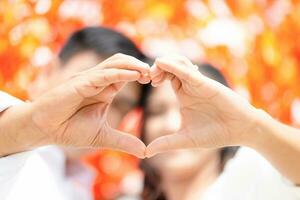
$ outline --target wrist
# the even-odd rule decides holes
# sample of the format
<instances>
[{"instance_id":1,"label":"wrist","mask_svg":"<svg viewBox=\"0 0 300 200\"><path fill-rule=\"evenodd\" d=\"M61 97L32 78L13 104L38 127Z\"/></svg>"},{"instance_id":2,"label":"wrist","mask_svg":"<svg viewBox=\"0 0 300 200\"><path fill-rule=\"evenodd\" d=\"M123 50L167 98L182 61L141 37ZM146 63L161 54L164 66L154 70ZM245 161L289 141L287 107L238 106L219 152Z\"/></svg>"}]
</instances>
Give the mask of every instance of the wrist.
<instances>
[{"instance_id":1,"label":"wrist","mask_svg":"<svg viewBox=\"0 0 300 200\"><path fill-rule=\"evenodd\" d=\"M26 112L25 110L24 120L26 124L28 124L27 128L27 132L30 133L31 138L28 138L30 142L31 139L32 141L31 143L33 148L36 147L52 144L49 134L45 134L47 133L39 127L34 120L34 115L35 117L36 112L34 108L34 104L30 102L28 102L25 108Z\"/></svg>"},{"instance_id":2,"label":"wrist","mask_svg":"<svg viewBox=\"0 0 300 200\"><path fill-rule=\"evenodd\" d=\"M8 113L6 113L12 115L12 121L15 121L15 123L12 131L10 131L15 140L16 144L14 145L19 145L20 151L29 150L40 146L47 145L48 143L48 138L36 125L33 120L34 111L32 102L27 102L22 104L13 106L8 109Z\"/></svg>"},{"instance_id":3,"label":"wrist","mask_svg":"<svg viewBox=\"0 0 300 200\"><path fill-rule=\"evenodd\" d=\"M278 122L271 117L268 113L261 109L255 109L255 111L252 116L253 116L252 124L251 127L245 135L245 137L242 145L250 147L250 148L259 149L262 147L264 147L272 140L273 128Z\"/></svg>"},{"instance_id":4,"label":"wrist","mask_svg":"<svg viewBox=\"0 0 300 200\"><path fill-rule=\"evenodd\" d=\"M11 106L1 113L0 128L0 156L3 156L32 149L33 148L48 144L47 139L41 133L34 125L32 122L32 110L31 103L22 103L17 105Z\"/></svg>"}]
</instances>

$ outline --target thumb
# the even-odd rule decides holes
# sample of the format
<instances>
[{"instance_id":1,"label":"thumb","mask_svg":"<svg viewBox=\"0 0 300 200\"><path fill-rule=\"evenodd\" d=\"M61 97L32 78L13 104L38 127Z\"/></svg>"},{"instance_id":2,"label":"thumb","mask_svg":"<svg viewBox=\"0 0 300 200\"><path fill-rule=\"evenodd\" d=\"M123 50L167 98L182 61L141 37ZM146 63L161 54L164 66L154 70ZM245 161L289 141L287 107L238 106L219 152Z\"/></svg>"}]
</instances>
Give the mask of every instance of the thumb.
<instances>
[{"instance_id":1,"label":"thumb","mask_svg":"<svg viewBox=\"0 0 300 200\"><path fill-rule=\"evenodd\" d=\"M128 153L134 155L139 158L145 158L145 151L146 147L144 143L136 137L132 135L123 132L112 128L108 128L108 130L106 133L102 133L103 135L101 141L99 141L100 145L98 146L105 148L116 150Z\"/></svg>"},{"instance_id":2,"label":"thumb","mask_svg":"<svg viewBox=\"0 0 300 200\"><path fill-rule=\"evenodd\" d=\"M167 152L168 151L181 149L196 148L198 147L197 143L195 139L193 139L193 136L185 133L184 133L180 132L169 135L163 136L158 138L153 141L147 146L145 156L147 157L151 157L159 153Z\"/></svg>"}]
</instances>

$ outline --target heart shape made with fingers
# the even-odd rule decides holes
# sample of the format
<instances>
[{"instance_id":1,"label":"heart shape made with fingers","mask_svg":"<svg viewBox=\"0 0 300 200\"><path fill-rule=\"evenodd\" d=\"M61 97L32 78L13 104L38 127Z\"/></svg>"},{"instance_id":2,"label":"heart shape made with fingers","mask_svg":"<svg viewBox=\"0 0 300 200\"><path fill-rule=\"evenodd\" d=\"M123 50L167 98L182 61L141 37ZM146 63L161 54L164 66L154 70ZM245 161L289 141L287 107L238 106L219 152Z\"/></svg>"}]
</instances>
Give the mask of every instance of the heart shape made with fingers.
<instances>
[{"instance_id":1,"label":"heart shape made with fingers","mask_svg":"<svg viewBox=\"0 0 300 200\"><path fill-rule=\"evenodd\" d=\"M245 134L254 127L254 108L244 99L225 86L218 82L207 77L200 73L197 66L186 58L181 56L168 58L158 58L150 70L151 85L158 88L164 81L169 80L175 93L180 105L181 123L180 129L172 134L159 137L152 141L145 149L145 157L151 157L158 153L179 149L200 148L215 148L240 144L244 138Z\"/></svg>"},{"instance_id":2,"label":"heart shape made with fingers","mask_svg":"<svg viewBox=\"0 0 300 200\"><path fill-rule=\"evenodd\" d=\"M51 144L56 144L65 146L107 148L124 151L142 158L152 156L158 153L176 149L199 148L212 148L240 144L254 124L255 109L245 100L223 85L201 74L196 66L186 58L181 56L157 58L152 67L134 57L121 54L115 54L94 67L76 74L65 83L49 91L32 103L34 129L43 130L39 132L39 137L46 137ZM116 95L126 83L136 81L142 84L150 83L155 87L159 87L165 80L169 80L179 102L181 118L181 128L172 134L157 138L147 146L137 138L125 132L112 128L108 123L107 117L111 103Z\"/></svg>"}]
</instances>

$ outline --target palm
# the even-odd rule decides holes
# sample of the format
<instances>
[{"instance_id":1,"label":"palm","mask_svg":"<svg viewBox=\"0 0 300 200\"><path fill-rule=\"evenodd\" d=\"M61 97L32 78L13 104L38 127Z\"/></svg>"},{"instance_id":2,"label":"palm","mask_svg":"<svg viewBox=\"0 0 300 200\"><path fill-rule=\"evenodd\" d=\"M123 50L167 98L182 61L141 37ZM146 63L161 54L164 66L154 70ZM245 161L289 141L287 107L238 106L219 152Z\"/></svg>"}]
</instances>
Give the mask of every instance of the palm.
<instances>
[{"instance_id":1,"label":"palm","mask_svg":"<svg viewBox=\"0 0 300 200\"><path fill-rule=\"evenodd\" d=\"M197 67L185 58L180 57L176 57L172 59L166 58L157 59L151 73L152 77L152 85L157 86L166 79L170 79L174 90L179 100L182 118L182 124L181 128L178 132L171 135L163 136L153 141L147 148L147 156L151 156L157 153L174 149L209 147L213 148L218 147L238 144L245 132L253 126L252 120L255 109L248 102L228 88L217 82L206 77L199 72Z\"/></svg>"},{"instance_id":2,"label":"palm","mask_svg":"<svg viewBox=\"0 0 300 200\"><path fill-rule=\"evenodd\" d=\"M94 87L91 83L87 83L80 80L77 80L81 78L74 78L66 84L55 89L40 98L38 104L39 109L36 109L40 112L36 116L35 120L39 125L41 129L47 131L49 135L55 136L56 138L68 131L72 127L77 126L81 126L82 122L78 123L74 123L76 119L83 115L86 115L85 111L89 109L91 106L96 107L92 104L97 102L98 107L102 106L103 108L109 105L108 91L103 91L104 87ZM101 113L99 109L92 111L89 113L95 118L97 112ZM86 124L93 123L89 119ZM85 107L78 112L77 113L78 108L83 108L81 107ZM56 98L59 96L61 98ZM101 102L98 100L101 99ZM75 125L72 125L73 122Z\"/></svg>"},{"instance_id":3,"label":"palm","mask_svg":"<svg viewBox=\"0 0 300 200\"><path fill-rule=\"evenodd\" d=\"M144 156L145 145L139 140L131 135L119 131L114 129L109 126L106 118L109 106L117 93L127 82L140 80L141 75L141 71L148 71L149 66L131 57L124 55L117 55L111 57L102 63L106 65L99 65L86 71L79 73L68 81L60 86L48 92L36 100L33 104L34 109L33 120L35 125L44 133L45 137L50 138L51 142L55 144L79 147L97 147L112 148L130 153L140 157ZM132 146L136 146L133 150Z\"/></svg>"},{"instance_id":4,"label":"palm","mask_svg":"<svg viewBox=\"0 0 300 200\"><path fill-rule=\"evenodd\" d=\"M101 135L105 135L108 131L110 127L108 124L104 115L106 115L107 106L103 104L96 104L94 105L88 106L82 109L77 113L73 116L66 120L60 127L59 131L53 135L59 138L55 140L60 142L65 146L89 147L88 146L94 147L101 146ZM82 138L79 141L78 138Z\"/></svg>"},{"instance_id":5,"label":"palm","mask_svg":"<svg viewBox=\"0 0 300 200\"><path fill-rule=\"evenodd\" d=\"M251 108L249 103L249 108L241 107L237 107L237 100L240 104L246 101L236 95L232 96L231 91L227 93L229 91L224 91L225 87L218 88L213 85L201 85L194 87L184 82L183 81L181 86L176 92L181 106L182 122L182 134L189 137L187 138L192 142L195 147L216 147L235 144L232 138L237 138L236 135L241 135L243 131L248 128L240 125L249 123L241 123L241 120L247 120L245 115L241 115L240 109L243 109L243 114L246 110Z\"/></svg>"},{"instance_id":6,"label":"palm","mask_svg":"<svg viewBox=\"0 0 300 200\"><path fill-rule=\"evenodd\" d=\"M65 115L60 119L56 122L59 128L56 133L51 133L57 137L56 142L61 141L63 145L84 146L100 146L101 144L94 142L100 139L102 134L105 134L109 128L106 118L108 108L111 102L110 94L108 94L108 91L101 91L105 88L95 88L88 85L84 85L83 87L79 87L74 94L74 99L79 99L83 94L84 98L84 101L72 102L76 106L67 108L70 110L64 110L64 113L69 113L69 115ZM84 107L76 112L72 109L79 105ZM61 116L51 116L54 118L58 118ZM65 106L61 106L62 109L67 107ZM65 105L66 104L71 103L66 101ZM84 133L84 137L82 137L82 133ZM79 140L78 138L83 138ZM101 99L101 102L98 100Z\"/></svg>"}]
</instances>

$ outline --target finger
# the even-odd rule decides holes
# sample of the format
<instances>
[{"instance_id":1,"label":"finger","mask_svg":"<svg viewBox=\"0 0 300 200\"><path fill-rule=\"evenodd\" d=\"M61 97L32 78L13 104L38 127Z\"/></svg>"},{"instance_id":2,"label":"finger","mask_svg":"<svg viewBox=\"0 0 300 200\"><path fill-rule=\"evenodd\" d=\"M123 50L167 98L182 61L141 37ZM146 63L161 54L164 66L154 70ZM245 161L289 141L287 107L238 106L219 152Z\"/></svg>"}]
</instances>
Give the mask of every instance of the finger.
<instances>
[{"instance_id":1,"label":"finger","mask_svg":"<svg viewBox=\"0 0 300 200\"><path fill-rule=\"evenodd\" d=\"M159 79L161 80L156 79L158 80L151 81L153 82L151 83L153 87L157 87L161 85L165 80L167 80L171 81L172 85L175 90L176 87L176 90L175 91L180 88L179 86L173 86L173 82L175 82L172 80L176 79L177 80L176 84L174 85L178 85L177 82L178 82L181 87L181 85L181 83L178 78L176 78L173 74L165 72L163 73L164 75Z\"/></svg>"},{"instance_id":2,"label":"finger","mask_svg":"<svg viewBox=\"0 0 300 200\"><path fill-rule=\"evenodd\" d=\"M182 84L180 80L175 76L173 76L170 78L172 86L175 92L176 91L177 91L181 88Z\"/></svg>"},{"instance_id":3,"label":"finger","mask_svg":"<svg viewBox=\"0 0 300 200\"><path fill-rule=\"evenodd\" d=\"M173 74L166 72L165 71L165 76L157 83L160 84L166 80L172 81L175 77L176 78Z\"/></svg>"},{"instance_id":4,"label":"finger","mask_svg":"<svg viewBox=\"0 0 300 200\"><path fill-rule=\"evenodd\" d=\"M148 84L151 80L149 76L147 75L143 75L139 80L138 78L138 82L142 84Z\"/></svg>"},{"instance_id":5,"label":"finger","mask_svg":"<svg viewBox=\"0 0 300 200\"><path fill-rule=\"evenodd\" d=\"M140 72L141 73L141 77L137 81L142 84L146 84L150 82L151 81L149 75L150 67L148 64L141 61L131 56L130 56L122 54L117 58L113 59L112 58L104 63L100 64L104 66L105 67L101 67L101 69L120 69L135 70Z\"/></svg>"},{"instance_id":6,"label":"finger","mask_svg":"<svg viewBox=\"0 0 300 200\"><path fill-rule=\"evenodd\" d=\"M101 94L99 94L99 97L97 96L94 97L94 99L101 100L104 102L112 102L114 97L118 94L118 93L126 84L126 82L118 82L120 83L115 83L110 85L106 87L102 90Z\"/></svg>"},{"instance_id":7,"label":"finger","mask_svg":"<svg viewBox=\"0 0 300 200\"><path fill-rule=\"evenodd\" d=\"M155 83L161 82L161 80L165 78L166 74L164 73L166 72L157 67L158 66L154 63L152 67L150 68L150 72L151 82L152 86L157 86L159 85Z\"/></svg>"},{"instance_id":8,"label":"finger","mask_svg":"<svg viewBox=\"0 0 300 200\"><path fill-rule=\"evenodd\" d=\"M154 79L155 77L160 75L163 71L159 68L158 68L156 64L154 63L150 69L150 75L151 79Z\"/></svg>"},{"instance_id":9,"label":"finger","mask_svg":"<svg viewBox=\"0 0 300 200\"><path fill-rule=\"evenodd\" d=\"M187 58L185 56L175 55L173 58L177 63L189 68L194 69L195 69L194 64Z\"/></svg>"},{"instance_id":10,"label":"finger","mask_svg":"<svg viewBox=\"0 0 300 200\"><path fill-rule=\"evenodd\" d=\"M124 152L134 155L139 158L145 158L145 151L146 147L145 144L136 137L132 135L125 133L115 129L109 128L109 131L106 133L104 135L101 142L100 147L107 148Z\"/></svg>"},{"instance_id":11,"label":"finger","mask_svg":"<svg viewBox=\"0 0 300 200\"><path fill-rule=\"evenodd\" d=\"M199 67L197 65L193 65L191 66L192 70L197 71L199 71Z\"/></svg>"},{"instance_id":12,"label":"finger","mask_svg":"<svg viewBox=\"0 0 300 200\"><path fill-rule=\"evenodd\" d=\"M114 100L113 99L117 94L126 84L126 82L118 82L105 87L97 88L97 94L85 100L81 105L81 107L84 107L88 105L97 103L98 102L105 102L110 103ZM89 95L84 95L87 96Z\"/></svg>"},{"instance_id":13,"label":"finger","mask_svg":"<svg viewBox=\"0 0 300 200\"><path fill-rule=\"evenodd\" d=\"M163 70L175 75L176 76L180 79L185 81L188 83L195 85L197 85L201 83L201 76L200 72L191 69L195 67L193 66L188 66L183 64L183 62L181 62L179 63L173 60L165 58L158 58L155 62L157 66Z\"/></svg>"},{"instance_id":14,"label":"finger","mask_svg":"<svg viewBox=\"0 0 300 200\"><path fill-rule=\"evenodd\" d=\"M197 143L192 139L192 137L187 134L179 133L169 135L160 137L153 141L147 146L145 156L147 157L151 157L159 153L167 152L169 151L181 149L195 148L197 147Z\"/></svg>"},{"instance_id":15,"label":"finger","mask_svg":"<svg viewBox=\"0 0 300 200\"><path fill-rule=\"evenodd\" d=\"M126 84L126 82L119 82L112 84L114 85L114 89L115 87L117 92L121 90Z\"/></svg>"},{"instance_id":16,"label":"finger","mask_svg":"<svg viewBox=\"0 0 300 200\"><path fill-rule=\"evenodd\" d=\"M101 87L99 86L106 86L115 83L122 82L126 82L137 81L141 76L141 75L138 71L119 69L101 69L103 70L99 70L92 73L86 74L86 78L95 86Z\"/></svg>"},{"instance_id":17,"label":"finger","mask_svg":"<svg viewBox=\"0 0 300 200\"><path fill-rule=\"evenodd\" d=\"M151 83L153 87L154 86L158 86L159 84L160 83L164 81L167 74L164 72L161 73L157 76L153 78Z\"/></svg>"},{"instance_id":18,"label":"finger","mask_svg":"<svg viewBox=\"0 0 300 200\"><path fill-rule=\"evenodd\" d=\"M115 54L115 55L109 58L103 62L99 64L100 68L106 68L104 69L114 68L131 70L135 70L140 72L142 74L148 74L150 69L150 65L137 59L131 56L130 56L123 54Z\"/></svg>"},{"instance_id":19,"label":"finger","mask_svg":"<svg viewBox=\"0 0 300 200\"><path fill-rule=\"evenodd\" d=\"M103 69L95 71L86 73L80 75L78 83L75 88L80 95L85 98L93 98L88 101L85 101L84 105L100 101L107 102L111 102L114 97L117 93L127 82L134 81L138 80L140 77L140 73L136 71L127 70L119 69Z\"/></svg>"}]
</instances>

